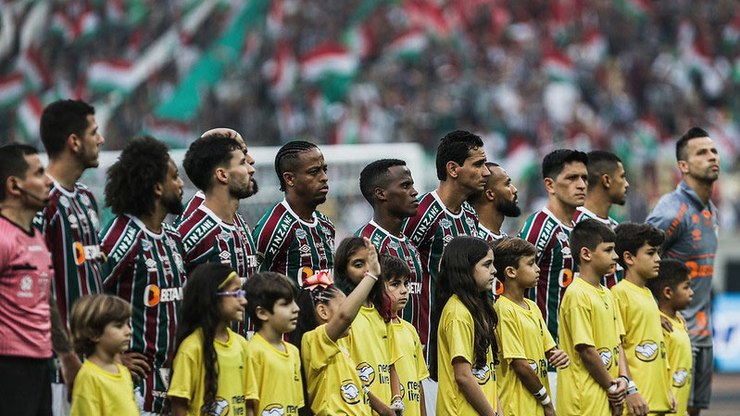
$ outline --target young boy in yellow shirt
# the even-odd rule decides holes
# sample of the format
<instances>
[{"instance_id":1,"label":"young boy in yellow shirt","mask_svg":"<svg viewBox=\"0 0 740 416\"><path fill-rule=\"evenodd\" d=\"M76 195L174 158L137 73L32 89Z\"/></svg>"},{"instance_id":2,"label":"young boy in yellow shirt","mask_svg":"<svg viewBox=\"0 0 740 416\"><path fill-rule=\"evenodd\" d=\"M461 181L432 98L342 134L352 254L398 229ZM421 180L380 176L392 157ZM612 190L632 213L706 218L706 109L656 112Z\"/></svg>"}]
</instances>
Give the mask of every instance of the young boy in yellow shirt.
<instances>
[{"instance_id":1,"label":"young boy in yellow shirt","mask_svg":"<svg viewBox=\"0 0 740 416\"><path fill-rule=\"evenodd\" d=\"M621 376L625 374L623 353L621 347L620 337L624 332L620 316L616 309L616 304L609 290L600 284L602 276L613 271L618 258L614 248L615 234L608 226L596 220L589 219L578 223L570 233L570 247L575 262L580 267L580 272L565 291L559 311L559 341L562 348L570 358L572 364L558 371L557 396L556 406L558 416L605 415L617 415L622 414L627 383Z\"/></svg>"},{"instance_id":2,"label":"young boy in yellow shirt","mask_svg":"<svg viewBox=\"0 0 740 416\"><path fill-rule=\"evenodd\" d=\"M257 332L248 343L246 367L251 380L255 380L258 386L258 394L248 394L245 398L248 404L247 415L279 414L286 416L297 416L304 403L300 356L297 348L283 340L284 334L292 332L296 327L299 309L296 303L297 289L285 275L273 272L263 272L254 275L246 281L245 288L247 301L246 308Z\"/></svg>"},{"instance_id":3,"label":"young boy in yellow shirt","mask_svg":"<svg viewBox=\"0 0 740 416\"><path fill-rule=\"evenodd\" d=\"M555 368L566 368L569 364L569 358L563 351L558 349L536 304L524 296L525 291L538 283L539 269L536 263L536 249L531 243L520 238L505 238L496 242L493 248L497 280L503 284L503 292L494 305L499 321L496 331L500 346L499 351L500 368L497 383L504 416L548 416L555 415L555 406L551 399L547 368L548 359Z\"/></svg>"},{"instance_id":4,"label":"young boy in yellow shirt","mask_svg":"<svg viewBox=\"0 0 740 416\"><path fill-rule=\"evenodd\" d=\"M671 324L671 332L663 328L663 332L669 364L671 371L671 389L676 401L676 416L688 416L687 407L692 382L691 377L693 364L691 342L687 330L685 321L678 311L686 309L692 300L693 292L690 283L690 270L683 262L673 259L661 260L658 277L647 282L647 286L657 300L661 316Z\"/></svg>"},{"instance_id":5,"label":"young boy in yellow shirt","mask_svg":"<svg viewBox=\"0 0 740 416\"><path fill-rule=\"evenodd\" d=\"M658 306L646 283L658 276L660 265L659 249L664 240L664 235L662 231L648 224L624 223L616 227L616 249L620 263L625 270L625 278L610 289L615 297L625 330L622 343L628 366L627 376L635 380L628 380L628 388L626 402L626 410L633 415L660 414L671 412L674 407L670 391L668 365Z\"/></svg>"}]
</instances>

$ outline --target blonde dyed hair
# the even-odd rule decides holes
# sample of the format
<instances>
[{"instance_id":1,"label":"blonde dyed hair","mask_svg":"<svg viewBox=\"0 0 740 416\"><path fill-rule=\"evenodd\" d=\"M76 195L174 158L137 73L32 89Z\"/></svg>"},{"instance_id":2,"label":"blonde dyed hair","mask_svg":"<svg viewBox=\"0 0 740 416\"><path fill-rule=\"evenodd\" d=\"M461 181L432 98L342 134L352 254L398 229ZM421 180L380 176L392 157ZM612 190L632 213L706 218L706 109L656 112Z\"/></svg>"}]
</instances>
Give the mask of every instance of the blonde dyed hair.
<instances>
[{"instance_id":1,"label":"blonde dyed hair","mask_svg":"<svg viewBox=\"0 0 740 416\"><path fill-rule=\"evenodd\" d=\"M91 355L95 349L96 343L93 339L102 335L106 326L110 323L125 322L131 317L131 307L129 303L119 297L101 294L80 297L75 303L70 314L70 328L75 350L78 354Z\"/></svg>"}]
</instances>

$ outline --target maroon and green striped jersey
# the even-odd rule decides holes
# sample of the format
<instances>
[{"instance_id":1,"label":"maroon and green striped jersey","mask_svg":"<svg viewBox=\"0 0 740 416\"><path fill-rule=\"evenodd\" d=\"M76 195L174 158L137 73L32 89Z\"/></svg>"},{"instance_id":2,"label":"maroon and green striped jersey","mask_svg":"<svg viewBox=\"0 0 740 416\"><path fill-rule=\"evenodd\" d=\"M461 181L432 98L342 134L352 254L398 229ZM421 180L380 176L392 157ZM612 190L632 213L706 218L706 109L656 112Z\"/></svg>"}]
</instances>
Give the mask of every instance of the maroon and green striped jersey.
<instances>
[{"instance_id":1,"label":"maroon and green striped jersey","mask_svg":"<svg viewBox=\"0 0 740 416\"><path fill-rule=\"evenodd\" d=\"M569 238L572 228L572 224L564 225L548 210L544 208L528 217L519 235L523 239L527 240L535 246L537 251L536 260L540 271L538 281L535 287L528 290L528 298L536 302L541 311L550 332L556 342L558 338L558 314L561 300L566 288L574 279L575 266L569 245Z\"/></svg>"},{"instance_id":2,"label":"maroon and green striped jersey","mask_svg":"<svg viewBox=\"0 0 740 416\"><path fill-rule=\"evenodd\" d=\"M257 254L260 270L278 272L284 274L301 288L303 277L323 270L330 271L333 267L333 263L335 228L332 222L322 213L315 211L311 222L302 221L290 208L287 201L283 200L265 213L254 229L253 234L257 249Z\"/></svg>"},{"instance_id":3,"label":"maroon and green striped jersey","mask_svg":"<svg viewBox=\"0 0 740 416\"><path fill-rule=\"evenodd\" d=\"M63 322L68 325L68 318L74 303L79 297L102 292L102 259L98 234L100 227L96 201L93 195L86 186L79 183L70 191L65 189L55 181L49 195L50 201L46 208L35 217L34 223L41 231L51 252L55 275L52 287Z\"/></svg>"},{"instance_id":4,"label":"maroon and green striped jersey","mask_svg":"<svg viewBox=\"0 0 740 416\"><path fill-rule=\"evenodd\" d=\"M417 215L406 219L402 227L403 232L417 249L422 263L422 292L420 298L419 316L417 329L423 346L427 346L437 340L431 325L431 315L435 293L434 288L439 269L440 261L445 247L454 237L462 235L477 236L478 228L478 220L475 211L468 203L464 202L460 212L456 214L449 211L440 199L436 191L420 195ZM429 363L429 348L424 349L426 357Z\"/></svg>"},{"instance_id":5,"label":"maroon and green striped jersey","mask_svg":"<svg viewBox=\"0 0 740 416\"><path fill-rule=\"evenodd\" d=\"M162 413L168 385L180 304L182 299L182 288L186 280L180 235L170 225L162 224L162 231L158 234L151 232L137 217L122 215L113 219L101 234L102 251L108 256L103 266L103 282L106 292L121 297L132 305L131 326L132 330L130 351L144 353L153 369L137 386L144 398L144 411Z\"/></svg>"},{"instance_id":6,"label":"maroon and green striped jersey","mask_svg":"<svg viewBox=\"0 0 740 416\"><path fill-rule=\"evenodd\" d=\"M173 223L176 225L180 223L185 219L191 216L195 210L196 210L202 205L205 200L205 195L202 191L198 190L190 199L184 206L183 212L177 217Z\"/></svg>"},{"instance_id":7,"label":"maroon and green striped jersey","mask_svg":"<svg viewBox=\"0 0 740 416\"><path fill-rule=\"evenodd\" d=\"M601 222L608 226L613 230L619 225L617 221L610 217L606 218L602 218L591 211L584 207L577 207L574 215L573 222L576 224L585 219L593 219ZM624 278L624 268L617 262L615 273L611 273L602 277L601 284L610 289Z\"/></svg>"},{"instance_id":8,"label":"maroon and green striped jersey","mask_svg":"<svg viewBox=\"0 0 740 416\"><path fill-rule=\"evenodd\" d=\"M409 282L409 301L403 311L403 319L411 323L417 328L420 324L420 308L422 288L422 282L421 278L423 271L420 257L418 251L405 235L397 236L392 235L373 220L356 231L355 235L368 238L379 253L397 257L405 262L411 271Z\"/></svg>"},{"instance_id":9,"label":"maroon and green striped jersey","mask_svg":"<svg viewBox=\"0 0 740 416\"><path fill-rule=\"evenodd\" d=\"M177 230L181 236L184 250L184 258L185 268L189 274L198 265L208 262L216 262L228 265L245 281L255 273L257 266L256 252L250 228L238 212L233 216L232 225L223 221L204 205L200 205L190 216L183 219L177 226ZM232 325L232 330L247 337L248 323L241 321Z\"/></svg>"}]
</instances>

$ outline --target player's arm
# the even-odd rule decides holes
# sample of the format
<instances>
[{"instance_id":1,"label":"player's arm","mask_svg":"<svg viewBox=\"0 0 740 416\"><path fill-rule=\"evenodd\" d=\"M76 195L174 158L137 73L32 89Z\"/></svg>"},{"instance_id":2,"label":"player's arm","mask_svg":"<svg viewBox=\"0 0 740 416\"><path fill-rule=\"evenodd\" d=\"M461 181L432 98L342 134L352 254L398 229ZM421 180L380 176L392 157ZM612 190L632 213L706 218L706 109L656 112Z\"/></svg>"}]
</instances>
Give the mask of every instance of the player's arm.
<instances>
[{"instance_id":1,"label":"player's arm","mask_svg":"<svg viewBox=\"0 0 740 416\"><path fill-rule=\"evenodd\" d=\"M389 405L385 403L379 398L371 392L369 390L367 393L370 403L372 410L382 416L396 416L395 412Z\"/></svg>"},{"instance_id":2,"label":"player's arm","mask_svg":"<svg viewBox=\"0 0 740 416\"><path fill-rule=\"evenodd\" d=\"M452 362L455 381L466 399L476 411L480 415L496 415L497 413L492 407L486 398L484 394L472 372L472 365L464 358L460 356L453 358Z\"/></svg>"},{"instance_id":3,"label":"player's arm","mask_svg":"<svg viewBox=\"0 0 740 416\"><path fill-rule=\"evenodd\" d=\"M626 388L626 384L623 379L619 378L615 379L611 377L603 363L595 347L591 345L583 344L578 344L575 347L585 367L589 374L609 395L611 400L612 395L609 391L612 385L617 385L617 390L623 394Z\"/></svg>"},{"instance_id":4,"label":"player's arm","mask_svg":"<svg viewBox=\"0 0 740 416\"><path fill-rule=\"evenodd\" d=\"M56 300L52 293L49 297L51 320L51 324L52 346L60 362L62 375L65 382L68 388L68 395L71 397L74 380L81 367L81 361L74 351L73 346L64 323L59 312Z\"/></svg>"},{"instance_id":5,"label":"player's arm","mask_svg":"<svg viewBox=\"0 0 740 416\"><path fill-rule=\"evenodd\" d=\"M629 414L639 416L643 416L648 414L649 408L648 404L638 391L636 384L631 378L631 374L624 351L621 345L619 347L619 370L620 378L627 382L627 389L626 404Z\"/></svg>"},{"instance_id":6,"label":"player's arm","mask_svg":"<svg viewBox=\"0 0 740 416\"><path fill-rule=\"evenodd\" d=\"M514 372L525 387L545 408L553 407L551 400L547 393L546 389L542 384L536 374L529 365L528 360L521 358L511 360L510 364Z\"/></svg>"}]
</instances>

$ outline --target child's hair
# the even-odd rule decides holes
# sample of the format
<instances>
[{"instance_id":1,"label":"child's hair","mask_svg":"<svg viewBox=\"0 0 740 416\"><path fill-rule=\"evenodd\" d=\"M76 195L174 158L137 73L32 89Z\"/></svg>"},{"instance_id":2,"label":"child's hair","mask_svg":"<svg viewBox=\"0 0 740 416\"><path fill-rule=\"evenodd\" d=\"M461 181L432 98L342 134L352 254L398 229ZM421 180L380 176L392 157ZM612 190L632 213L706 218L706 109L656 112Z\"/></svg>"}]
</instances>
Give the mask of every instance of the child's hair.
<instances>
[{"instance_id":1,"label":"child's hair","mask_svg":"<svg viewBox=\"0 0 740 416\"><path fill-rule=\"evenodd\" d=\"M576 224L570 234L570 244L569 244L573 259L576 265L580 265L580 253L582 248L586 248L591 251L595 250L598 245L602 243L608 243L615 242L616 238L615 232L607 225L595 219L586 219Z\"/></svg>"},{"instance_id":2,"label":"child's hair","mask_svg":"<svg viewBox=\"0 0 740 416\"><path fill-rule=\"evenodd\" d=\"M507 279L504 272L507 267L519 268L519 263L520 259L526 256L536 256L536 247L524 239L516 237L507 237L492 244L492 248L494 253L494 265L497 271L496 276L501 283Z\"/></svg>"},{"instance_id":3,"label":"child's hair","mask_svg":"<svg viewBox=\"0 0 740 416\"><path fill-rule=\"evenodd\" d=\"M131 316L131 307L129 303L119 297L102 294L97 294L80 297L74 304L70 316L70 328L75 350L79 354L89 356L94 353L97 342L92 340L102 335L106 326L110 323L127 322Z\"/></svg>"},{"instance_id":4,"label":"child's hair","mask_svg":"<svg viewBox=\"0 0 740 416\"><path fill-rule=\"evenodd\" d=\"M184 290L175 342L175 356L183 341L200 327L202 334L203 361L205 370L204 383L205 381L204 403L211 403L215 398L218 387L218 376L217 353L214 346L217 325L223 320L220 313L218 292L222 290L229 280L237 276L235 272L227 265L219 263L205 263L196 267L190 275Z\"/></svg>"},{"instance_id":5,"label":"child's hair","mask_svg":"<svg viewBox=\"0 0 740 416\"><path fill-rule=\"evenodd\" d=\"M628 222L618 225L615 230L616 236L616 244L615 249L619 257L619 262L626 270L627 266L624 261L624 253L629 252L635 256L638 251L643 245L647 244L654 247L660 247L665 239L665 235L663 231L649 224L643 223L636 223Z\"/></svg>"},{"instance_id":6,"label":"child's hair","mask_svg":"<svg viewBox=\"0 0 740 416\"><path fill-rule=\"evenodd\" d=\"M382 272L377 285L381 288L378 292L382 295L380 299L375 299L371 298L378 311L383 318L387 322L397 316L393 311L393 300L387 292L385 288L387 284L393 277L408 280L410 280L411 272L406 262L397 257L386 254L379 255L379 261ZM371 296L374 294L371 291Z\"/></svg>"},{"instance_id":7,"label":"child's hair","mask_svg":"<svg viewBox=\"0 0 740 416\"><path fill-rule=\"evenodd\" d=\"M456 294L472 316L474 324L474 362L470 364L475 368L481 368L487 365L486 356L489 346L492 350L494 359L497 355L498 350L494 331L498 323L498 317L486 292L480 290L474 279L473 272L475 265L486 256L491 247L483 240L476 237L459 236L452 239L445 249L440 264L440 271L438 275L434 307L432 311L432 333L436 333L444 306L452 295ZM438 375L437 350L436 337L432 337L430 371L432 378L436 380Z\"/></svg>"},{"instance_id":8,"label":"child's hair","mask_svg":"<svg viewBox=\"0 0 740 416\"><path fill-rule=\"evenodd\" d=\"M247 303L246 310L257 331L262 328L263 322L257 317L256 312L257 307L261 307L272 314L275 303L280 300L292 301L297 298L297 288L285 275L274 272L262 272L254 275L248 279L244 287Z\"/></svg>"},{"instance_id":9,"label":"child's hair","mask_svg":"<svg viewBox=\"0 0 740 416\"><path fill-rule=\"evenodd\" d=\"M348 237L341 241L335 253L334 270L334 275L340 288L344 289L346 294L352 291L356 286L349 278L347 271L351 257L360 249L365 249L364 240L362 237ZM374 285L368 297L368 299L376 308L386 320L390 320L390 301L385 292L384 276L386 271L381 267L382 272L378 279L378 283Z\"/></svg>"},{"instance_id":10,"label":"child's hair","mask_svg":"<svg viewBox=\"0 0 740 416\"><path fill-rule=\"evenodd\" d=\"M289 336L289 341L300 350L303 335L319 326L319 322L315 312L317 304L328 304L331 300L336 298L342 291L332 283L327 285L320 284L309 287L304 287L299 292L297 296L296 302L300 309L296 328Z\"/></svg>"},{"instance_id":11,"label":"child's hair","mask_svg":"<svg viewBox=\"0 0 740 416\"><path fill-rule=\"evenodd\" d=\"M646 284L653 294L656 299L661 299L663 295L663 291L665 287L668 287L675 291L679 284L689 279L690 269L681 261L674 259L663 259L660 263L660 268L657 278L647 280Z\"/></svg>"}]
</instances>

